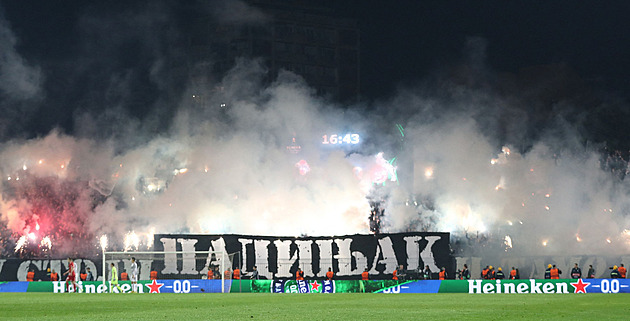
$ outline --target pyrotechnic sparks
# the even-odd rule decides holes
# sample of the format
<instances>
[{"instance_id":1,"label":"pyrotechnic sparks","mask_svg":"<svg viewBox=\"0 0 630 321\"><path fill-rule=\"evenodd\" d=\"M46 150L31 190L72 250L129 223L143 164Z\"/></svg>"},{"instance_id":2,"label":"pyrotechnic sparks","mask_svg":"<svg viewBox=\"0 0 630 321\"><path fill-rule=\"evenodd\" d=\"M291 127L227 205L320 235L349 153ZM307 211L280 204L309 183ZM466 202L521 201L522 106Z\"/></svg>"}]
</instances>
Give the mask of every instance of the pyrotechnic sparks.
<instances>
[{"instance_id":1,"label":"pyrotechnic sparks","mask_svg":"<svg viewBox=\"0 0 630 321\"><path fill-rule=\"evenodd\" d=\"M543 207L548 211L550 210L550 207L548 206Z\"/></svg>"},{"instance_id":2,"label":"pyrotechnic sparks","mask_svg":"<svg viewBox=\"0 0 630 321\"><path fill-rule=\"evenodd\" d=\"M36 226L35 228L38 232L40 230L40 226L39 223L36 223Z\"/></svg>"},{"instance_id":3,"label":"pyrotechnic sparks","mask_svg":"<svg viewBox=\"0 0 630 321\"><path fill-rule=\"evenodd\" d=\"M37 237L35 233L31 232L32 233L28 233L28 238L33 241L36 241Z\"/></svg>"},{"instance_id":4,"label":"pyrotechnic sparks","mask_svg":"<svg viewBox=\"0 0 630 321\"><path fill-rule=\"evenodd\" d=\"M15 252L17 252L21 250L23 250L24 247L27 243L27 237L28 236L24 235L20 237L16 243L15 250Z\"/></svg>"},{"instance_id":5,"label":"pyrotechnic sparks","mask_svg":"<svg viewBox=\"0 0 630 321\"><path fill-rule=\"evenodd\" d=\"M131 231L125 235L124 242L124 251L128 251L134 249L132 248L138 249L140 244L140 240L137 234L133 231Z\"/></svg>"},{"instance_id":6,"label":"pyrotechnic sparks","mask_svg":"<svg viewBox=\"0 0 630 321\"><path fill-rule=\"evenodd\" d=\"M52 247L52 242L49 236L44 236L46 237L43 237L40 243L41 248L45 250L50 250Z\"/></svg>"},{"instance_id":7,"label":"pyrotechnic sparks","mask_svg":"<svg viewBox=\"0 0 630 321\"><path fill-rule=\"evenodd\" d=\"M22 168L25 172L27 169L27 167L25 163Z\"/></svg>"},{"instance_id":8,"label":"pyrotechnic sparks","mask_svg":"<svg viewBox=\"0 0 630 321\"><path fill-rule=\"evenodd\" d=\"M505 249L506 253L508 250L513 248L512 243L512 238L508 235L507 234L504 238Z\"/></svg>"},{"instance_id":9,"label":"pyrotechnic sparks","mask_svg":"<svg viewBox=\"0 0 630 321\"><path fill-rule=\"evenodd\" d=\"M579 235L579 234L574 235L576 236L576 240L577 242L581 242L582 240L580 236Z\"/></svg>"},{"instance_id":10,"label":"pyrotechnic sparks","mask_svg":"<svg viewBox=\"0 0 630 321\"><path fill-rule=\"evenodd\" d=\"M103 251L107 248L108 244L108 239L107 235L102 235L99 240L99 242L100 246Z\"/></svg>"},{"instance_id":11,"label":"pyrotechnic sparks","mask_svg":"<svg viewBox=\"0 0 630 321\"><path fill-rule=\"evenodd\" d=\"M547 240L543 240L542 242L542 246L546 247L548 245L548 241Z\"/></svg>"},{"instance_id":12,"label":"pyrotechnic sparks","mask_svg":"<svg viewBox=\"0 0 630 321\"><path fill-rule=\"evenodd\" d=\"M606 242L609 244L613 243L611 242L613 241L609 238L606 238Z\"/></svg>"}]
</instances>

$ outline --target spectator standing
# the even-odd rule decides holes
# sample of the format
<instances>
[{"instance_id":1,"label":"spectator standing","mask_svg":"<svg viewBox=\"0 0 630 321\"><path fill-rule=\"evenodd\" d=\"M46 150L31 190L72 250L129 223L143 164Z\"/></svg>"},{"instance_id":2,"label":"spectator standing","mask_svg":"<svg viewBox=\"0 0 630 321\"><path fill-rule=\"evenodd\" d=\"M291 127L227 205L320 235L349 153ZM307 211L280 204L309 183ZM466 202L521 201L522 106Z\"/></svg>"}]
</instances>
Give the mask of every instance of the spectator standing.
<instances>
[{"instance_id":1,"label":"spectator standing","mask_svg":"<svg viewBox=\"0 0 630 321\"><path fill-rule=\"evenodd\" d=\"M87 272L86 281L95 281L95 280L90 268L88 266L86 269Z\"/></svg>"},{"instance_id":2,"label":"spectator standing","mask_svg":"<svg viewBox=\"0 0 630 321\"><path fill-rule=\"evenodd\" d=\"M580 267L579 269L578 263L575 263L574 266L571 271L571 278L575 279L579 279L582 277L582 273Z\"/></svg>"},{"instance_id":3,"label":"spectator standing","mask_svg":"<svg viewBox=\"0 0 630 321\"><path fill-rule=\"evenodd\" d=\"M595 278L595 271L592 265L589 265L589 270L587 272L587 278Z\"/></svg>"},{"instance_id":4,"label":"spectator standing","mask_svg":"<svg viewBox=\"0 0 630 321\"><path fill-rule=\"evenodd\" d=\"M464 264L463 269L461 271L461 278L462 280L466 280L470 279L470 272L467 266L467 264Z\"/></svg>"}]
</instances>

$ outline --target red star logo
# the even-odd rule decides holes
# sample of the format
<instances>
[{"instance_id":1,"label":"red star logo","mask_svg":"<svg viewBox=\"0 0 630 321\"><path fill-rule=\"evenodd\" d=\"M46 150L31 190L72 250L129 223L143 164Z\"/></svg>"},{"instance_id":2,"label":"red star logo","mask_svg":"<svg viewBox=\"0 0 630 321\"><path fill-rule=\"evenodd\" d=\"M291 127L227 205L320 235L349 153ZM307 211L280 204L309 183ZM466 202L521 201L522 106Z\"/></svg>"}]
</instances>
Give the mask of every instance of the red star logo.
<instances>
[{"instance_id":1,"label":"red star logo","mask_svg":"<svg viewBox=\"0 0 630 321\"><path fill-rule=\"evenodd\" d=\"M161 283L159 284L155 281L157 280L153 280L151 284L144 284L151 289L149 293L160 293L160 288L165 284Z\"/></svg>"},{"instance_id":2,"label":"red star logo","mask_svg":"<svg viewBox=\"0 0 630 321\"><path fill-rule=\"evenodd\" d=\"M575 289L574 293L587 293L586 288L592 283L587 282L583 282L582 279L579 279L577 283L571 283L571 284Z\"/></svg>"},{"instance_id":3,"label":"red star logo","mask_svg":"<svg viewBox=\"0 0 630 321\"><path fill-rule=\"evenodd\" d=\"M311 286L313 291L319 291L320 284L316 281L312 282L314 283L310 283Z\"/></svg>"}]
</instances>

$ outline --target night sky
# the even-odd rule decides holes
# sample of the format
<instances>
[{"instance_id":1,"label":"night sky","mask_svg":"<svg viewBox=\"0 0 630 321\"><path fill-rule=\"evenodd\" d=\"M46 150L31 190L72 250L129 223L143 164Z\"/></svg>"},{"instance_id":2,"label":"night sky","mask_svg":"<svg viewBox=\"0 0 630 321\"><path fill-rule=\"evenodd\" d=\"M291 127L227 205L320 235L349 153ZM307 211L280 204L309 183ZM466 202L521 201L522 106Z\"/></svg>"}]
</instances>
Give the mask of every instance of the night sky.
<instances>
[{"instance_id":1,"label":"night sky","mask_svg":"<svg viewBox=\"0 0 630 321\"><path fill-rule=\"evenodd\" d=\"M398 95L400 90L419 87L426 91L443 92L454 85L481 89L502 96L519 97L525 111L543 114L535 126L544 127L547 119L559 114L545 112L566 101L571 103L559 113L582 129L586 139L608 143L612 149L627 150L630 146L624 139L630 134L625 125L630 116L627 106L630 89L630 43L626 40L630 3L623 1L485 1L481 2L441 1L334 1L329 3L338 15L357 19L361 35L361 103L369 109ZM117 117L130 117L142 121L167 122L179 100L181 84L170 83L165 75L151 74L156 60L177 61L186 39L186 13L176 1L115 1L106 3L89 1L1 1L0 18L16 39L15 50L27 65L39 69L41 76L41 91L29 99L10 97L4 92L0 92L0 109L4 114L0 129L2 139L45 135L55 127L72 135L79 112L120 111L123 116L103 116L112 122ZM121 81L126 88L112 93L109 82ZM160 82L151 77L162 77Z\"/></svg>"}]
</instances>

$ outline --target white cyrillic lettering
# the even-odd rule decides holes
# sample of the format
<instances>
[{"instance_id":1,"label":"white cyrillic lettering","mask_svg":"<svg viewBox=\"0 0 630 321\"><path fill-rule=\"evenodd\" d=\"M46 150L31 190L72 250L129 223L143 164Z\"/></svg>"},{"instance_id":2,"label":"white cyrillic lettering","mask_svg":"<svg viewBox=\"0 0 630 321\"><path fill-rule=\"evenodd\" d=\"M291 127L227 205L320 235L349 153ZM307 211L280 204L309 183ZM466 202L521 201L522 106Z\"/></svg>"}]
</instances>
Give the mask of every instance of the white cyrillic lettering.
<instances>
[{"instance_id":1,"label":"white cyrillic lettering","mask_svg":"<svg viewBox=\"0 0 630 321\"><path fill-rule=\"evenodd\" d=\"M197 274L199 273L196 269L195 253L184 253L187 252L194 252L195 248L194 245L199 241L196 239L185 239L179 238L181 239L177 239L182 246L183 255L182 253L182 269L179 274Z\"/></svg>"},{"instance_id":2,"label":"white cyrillic lettering","mask_svg":"<svg viewBox=\"0 0 630 321\"><path fill-rule=\"evenodd\" d=\"M332 250L332 240L316 240L315 243L319 249L319 273L325 274L328 268L332 268L332 261L333 257Z\"/></svg>"},{"instance_id":3,"label":"white cyrillic lettering","mask_svg":"<svg viewBox=\"0 0 630 321\"><path fill-rule=\"evenodd\" d=\"M241 268L242 272L246 273L248 272L247 268L248 264L248 254L247 245L249 244L253 244L253 240L252 239L238 238L238 241L241 245L241 249L243 257L242 264ZM203 272L205 274L207 271L207 266Z\"/></svg>"},{"instance_id":4,"label":"white cyrillic lettering","mask_svg":"<svg viewBox=\"0 0 630 321\"><path fill-rule=\"evenodd\" d=\"M424 264L425 265L429 265L430 269L433 271L438 271L441 269L435 264L435 260L431 249L435 242L441 239L441 236L426 236L425 238L428 242L427 244L420 254L420 256Z\"/></svg>"},{"instance_id":5,"label":"white cyrillic lettering","mask_svg":"<svg viewBox=\"0 0 630 321\"><path fill-rule=\"evenodd\" d=\"M302 269L304 273L305 277L313 276L312 255L312 251L311 247L313 242L310 240L296 240L295 242L298 248L299 258L299 265Z\"/></svg>"},{"instance_id":6,"label":"white cyrillic lettering","mask_svg":"<svg viewBox=\"0 0 630 321\"><path fill-rule=\"evenodd\" d=\"M172 253L167 253L169 254L164 254L164 269L160 272L163 274L177 274L177 258L176 254ZM159 238L162 243L164 252L172 252L176 251L176 240L169 238Z\"/></svg>"},{"instance_id":7,"label":"white cyrillic lettering","mask_svg":"<svg viewBox=\"0 0 630 321\"><path fill-rule=\"evenodd\" d=\"M419 266L419 261L420 247L419 242L422 238L419 236L409 236L403 238L406 243L407 265L407 270L416 270Z\"/></svg>"},{"instance_id":8,"label":"white cyrillic lettering","mask_svg":"<svg viewBox=\"0 0 630 321\"><path fill-rule=\"evenodd\" d=\"M381 239L380 238L375 257L375 262L372 266L371 273L376 274L380 273L376 269L379 264L385 264L385 273L391 273L398 267L398 263L393 249L393 245L390 237L385 237ZM359 268L359 258L357 254L357 271ZM379 256L383 256L381 260L379 260ZM352 253L358 253L357 251Z\"/></svg>"},{"instance_id":9,"label":"white cyrillic lettering","mask_svg":"<svg viewBox=\"0 0 630 321\"><path fill-rule=\"evenodd\" d=\"M277 249L277 260L278 270L275 277L291 277L290 268L297 262L298 256L297 250L292 256L290 253L290 245L294 242L291 240L276 240L273 242Z\"/></svg>"}]
</instances>

